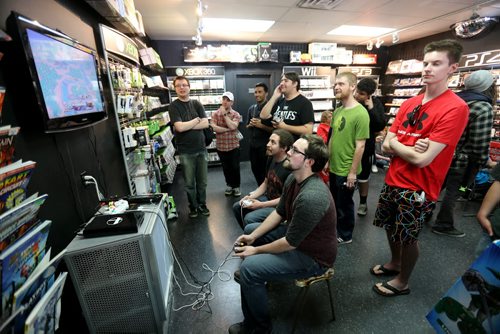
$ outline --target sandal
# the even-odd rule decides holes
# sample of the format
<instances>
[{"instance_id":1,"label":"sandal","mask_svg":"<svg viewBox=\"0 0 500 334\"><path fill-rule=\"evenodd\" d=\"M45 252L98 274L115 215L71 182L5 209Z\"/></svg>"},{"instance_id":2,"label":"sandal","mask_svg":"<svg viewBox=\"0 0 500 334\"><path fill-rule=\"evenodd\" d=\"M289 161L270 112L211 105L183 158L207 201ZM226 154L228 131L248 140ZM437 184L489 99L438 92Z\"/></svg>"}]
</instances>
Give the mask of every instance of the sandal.
<instances>
[{"instance_id":1,"label":"sandal","mask_svg":"<svg viewBox=\"0 0 500 334\"><path fill-rule=\"evenodd\" d=\"M378 276L395 276L399 274L401 272L397 270L393 270L385 268L383 265L377 265L370 269L370 273L373 275Z\"/></svg>"},{"instance_id":2,"label":"sandal","mask_svg":"<svg viewBox=\"0 0 500 334\"><path fill-rule=\"evenodd\" d=\"M378 294L382 296L389 297L404 295L408 295L410 293L410 289L408 288L400 290L388 284L388 282L383 282L381 286L382 287L390 291L391 292L388 292L381 290L379 286L374 284L373 289L377 294Z\"/></svg>"}]
</instances>

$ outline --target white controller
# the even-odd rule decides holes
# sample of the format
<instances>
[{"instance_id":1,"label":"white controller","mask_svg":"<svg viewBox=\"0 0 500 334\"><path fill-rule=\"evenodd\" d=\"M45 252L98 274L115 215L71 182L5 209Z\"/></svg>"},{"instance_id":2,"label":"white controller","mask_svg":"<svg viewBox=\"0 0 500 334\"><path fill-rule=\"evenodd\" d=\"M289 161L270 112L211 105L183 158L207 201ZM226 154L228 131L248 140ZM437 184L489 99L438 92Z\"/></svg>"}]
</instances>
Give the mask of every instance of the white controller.
<instances>
[{"instance_id":1,"label":"white controller","mask_svg":"<svg viewBox=\"0 0 500 334\"><path fill-rule=\"evenodd\" d=\"M247 200L243 200L242 203L242 207L246 207L252 204L253 201L249 199L245 199Z\"/></svg>"}]
</instances>

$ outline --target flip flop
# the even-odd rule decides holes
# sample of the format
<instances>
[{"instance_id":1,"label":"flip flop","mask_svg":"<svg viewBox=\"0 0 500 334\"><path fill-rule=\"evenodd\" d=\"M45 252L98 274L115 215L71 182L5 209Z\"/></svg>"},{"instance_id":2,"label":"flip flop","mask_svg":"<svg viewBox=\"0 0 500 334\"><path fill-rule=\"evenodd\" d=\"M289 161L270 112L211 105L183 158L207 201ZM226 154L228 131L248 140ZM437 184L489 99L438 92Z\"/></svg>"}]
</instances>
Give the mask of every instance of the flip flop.
<instances>
[{"instance_id":1,"label":"flip flop","mask_svg":"<svg viewBox=\"0 0 500 334\"><path fill-rule=\"evenodd\" d=\"M377 265L370 269L370 273L373 275L378 276L395 276L399 274L401 272L397 270L393 270L385 268L383 265ZM380 271L382 272L377 272L374 270Z\"/></svg>"},{"instance_id":2,"label":"flip flop","mask_svg":"<svg viewBox=\"0 0 500 334\"><path fill-rule=\"evenodd\" d=\"M388 282L382 282L382 287L390 291L391 293L383 291L376 285L373 286L373 290L378 294L382 296L389 297L391 297L403 295L407 295L411 292L409 288L401 290L398 289L388 284Z\"/></svg>"}]
</instances>

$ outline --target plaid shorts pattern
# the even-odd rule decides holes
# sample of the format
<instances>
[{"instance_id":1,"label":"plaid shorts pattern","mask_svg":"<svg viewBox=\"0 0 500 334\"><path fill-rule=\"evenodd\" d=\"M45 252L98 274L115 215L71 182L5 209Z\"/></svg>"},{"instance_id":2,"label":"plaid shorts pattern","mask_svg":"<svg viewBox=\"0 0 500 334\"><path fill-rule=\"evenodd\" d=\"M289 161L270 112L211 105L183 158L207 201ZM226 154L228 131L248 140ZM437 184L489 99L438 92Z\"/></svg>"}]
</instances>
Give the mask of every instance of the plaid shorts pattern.
<instances>
[{"instance_id":1,"label":"plaid shorts pattern","mask_svg":"<svg viewBox=\"0 0 500 334\"><path fill-rule=\"evenodd\" d=\"M414 244L418 239L418 235L422 228L426 218L430 216L437 202L426 200L423 201L419 198L420 192L411 190L394 187L384 184L379 199L373 225L383 228L391 233L391 241L402 244Z\"/></svg>"}]
</instances>

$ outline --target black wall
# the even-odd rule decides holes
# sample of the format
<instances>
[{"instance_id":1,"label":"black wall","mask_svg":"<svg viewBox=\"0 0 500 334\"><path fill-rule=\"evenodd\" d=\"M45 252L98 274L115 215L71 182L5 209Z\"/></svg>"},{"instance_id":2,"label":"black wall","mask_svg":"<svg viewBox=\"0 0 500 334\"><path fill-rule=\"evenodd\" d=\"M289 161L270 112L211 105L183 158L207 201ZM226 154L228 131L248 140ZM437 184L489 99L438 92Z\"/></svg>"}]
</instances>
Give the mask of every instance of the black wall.
<instances>
[{"instance_id":1,"label":"black wall","mask_svg":"<svg viewBox=\"0 0 500 334\"><path fill-rule=\"evenodd\" d=\"M15 138L16 157L38 162L28 187L28 194L45 193L49 196L40 213L40 217L53 221L48 242L56 253L66 247L73 238L78 227L94 214L98 203L96 193L93 187L83 188L80 179L80 173L85 171L97 179L102 190L108 195L127 195L128 189L114 112L108 103L108 119L92 127L65 133L51 134L43 133L34 116L31 126L21 126L21 133ZM5 30L5 22L12 9L50 27L56 28L85 44L95 49L97 32L93 29L98 23L96 16L86 4L78 1L28 0L19 1L13 0L2 0L0 4L0 27ZM7 87L6 97L4 102L2 116L2 125L17 125L20 113L36 116L37 108L15 108L21 102L13 96L26 94L26 98L31 98L30 82L22 82L14 75L9 75L6 68L9 56L8 52L12 42L2 42L5 55L4 61L0 61L0 85ZM107 84L107 79L103 78L103 83ZM106 95L107 101L112 100Z\"/></svg>"}]
</instances>

